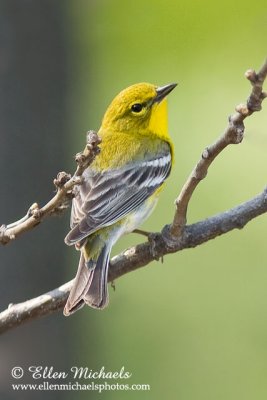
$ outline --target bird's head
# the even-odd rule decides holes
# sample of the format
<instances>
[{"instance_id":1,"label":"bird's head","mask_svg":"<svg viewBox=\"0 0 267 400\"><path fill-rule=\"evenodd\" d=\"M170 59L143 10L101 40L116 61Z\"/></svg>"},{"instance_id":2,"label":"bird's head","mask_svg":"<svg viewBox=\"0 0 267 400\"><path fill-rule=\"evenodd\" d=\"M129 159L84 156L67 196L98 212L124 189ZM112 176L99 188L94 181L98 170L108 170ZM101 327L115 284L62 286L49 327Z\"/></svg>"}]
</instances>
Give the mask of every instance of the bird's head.
<instances>
[{"instance_id":1,"label":"bird's head","mask_svg":"<svg viewBox=\"0 0 267 400\"><path fill-rule=\"evenodd\" d=\"M142 134L152 133L162 138L168 137L167 120L167 104L166 97L177 85L173 83L160 87L147 83L140 83L131 86L125 89L118 94L111 103L104 116L102 123L103 130L121 132L138 132Z\"/></svg>"}]
</instances>

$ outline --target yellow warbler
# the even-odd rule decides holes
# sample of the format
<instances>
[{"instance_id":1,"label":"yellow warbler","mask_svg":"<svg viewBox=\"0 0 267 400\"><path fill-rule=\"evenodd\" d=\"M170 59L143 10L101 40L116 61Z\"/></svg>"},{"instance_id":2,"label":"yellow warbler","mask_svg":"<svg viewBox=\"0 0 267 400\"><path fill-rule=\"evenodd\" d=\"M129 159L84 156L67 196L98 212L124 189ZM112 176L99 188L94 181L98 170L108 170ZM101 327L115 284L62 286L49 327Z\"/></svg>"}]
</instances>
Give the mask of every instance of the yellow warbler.
<instances>
[{"instance_id":1,"label":"yellow warbler","mask_svg":"<svg viewBox=\"0 0 267 400\"><path fill-rule=\"evenodd\" d=\"M75 244L81 253L78 269L70 294L64 309L64 314L68 315L74 312L85 304L98 309L103 309L108 303L108 295L107 282L110 253L113 245L123 234L133 231L145 220L154 209L164 182L170 173L173 155L173 146L168 132L167 121L167 103L166 96L175 88L176 84L170 84L160 87L147 83L139 83L129 87L118 94L107 109L98 133L102 140L100 147L100 153L83 174L84 179L72 204L71 223L71 230L65 238L66 244L71 245Z\"/></svg>"}]
</instances>

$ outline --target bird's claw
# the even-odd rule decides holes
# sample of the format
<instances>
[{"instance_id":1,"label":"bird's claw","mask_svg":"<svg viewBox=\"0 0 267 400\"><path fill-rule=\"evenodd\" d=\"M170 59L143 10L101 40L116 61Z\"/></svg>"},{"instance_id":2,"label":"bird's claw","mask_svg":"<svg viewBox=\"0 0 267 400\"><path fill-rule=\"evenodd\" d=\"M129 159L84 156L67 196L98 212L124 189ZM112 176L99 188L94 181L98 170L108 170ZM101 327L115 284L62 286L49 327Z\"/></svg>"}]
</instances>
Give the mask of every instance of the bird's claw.
<instances>
[{"instance_id":1,"label":"bird's claw","mask_svg":"<svg viewBox=\"0 0 267 400\"><path fill-rule=\"evenodd\" d=\"M159 234L157 233L150 233L148 236L148 240L150 244L150 250L152 255L155 260L160 261L158 260L162 259L162 256L158 254L157 249L157 241Z\"/></svg>"}]
</instances>

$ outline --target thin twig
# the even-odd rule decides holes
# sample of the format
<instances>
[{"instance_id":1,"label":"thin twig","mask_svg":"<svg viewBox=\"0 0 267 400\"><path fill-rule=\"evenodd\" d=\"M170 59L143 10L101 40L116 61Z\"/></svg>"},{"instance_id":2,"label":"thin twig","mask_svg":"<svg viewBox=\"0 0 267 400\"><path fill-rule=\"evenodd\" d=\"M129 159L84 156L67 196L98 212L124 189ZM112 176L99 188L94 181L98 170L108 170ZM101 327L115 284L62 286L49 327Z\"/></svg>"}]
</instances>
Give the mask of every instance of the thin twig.
<instances>
[{"instance_id":1,"label":"thin twig","mask_svg":"<svg viewBox=\"0 0 267 400\"><path fill-rule=\"evenodd\" d=\"M262 214L267 212L267 190L264 190L262 193L249 201L227 211L188 226L184 229L182 234L174 247L169 247L166 242L162 234L159 233L154 235L153 245L149 242L143 243L131 248L112 258L109 271L109 282L113 282L116 279L125 274L147 265L155 259L158 259L167 254L177 252L187 248L192 248L226 233L234 229L241 229L251 220ZM4 311L0 315L0 333L4 333L10 329L18 326L25 322L41 317L63 309L73 282L72 280L62 286L42 295L22 303L11 305ZM163 229L169 229L168 225Z\"/></svg>"},{"instance_id":2,"label":"thin twig","mask_svg":"<svg viewBox=\"0 0 267 400\"><path fill-rule=\"evenodd\" d=\"M21 234L37 226L44 218L53 214L57 214L69 206L70 201L73 196L73 191L74 187L82 182L82 173L92 162L100 150L98 146L101 141L100 139L94 131L89 131L87 134L87 143L83 152L77 154L75 158L76 159L77 167L75 172L72 176L64 172L60 172L54 181L57 191L53 198L40 209L36 202L32 205L25 216L19 220L8 225L2 225L0 229L0 244L6 244L12 240L16 239Z\"/></svg>"},{"instance_id":3,"label":"thin twig","mask_svg":"<svg viewBox=\"0 0 267 400\"><path fill-rule=\"evenodd\" d=\"M214 160L222 151L226 147L230 144L239 144L243 139L245 126L243 122L245 119L256 111L260 111L262 102L267 95L263 90L263 84L267 74L267 58L258 73L251 69L245 73L246 78L251 82L252 90L246 104L247 105L241 104L236 107L236 112L230 116L228 125L221 137L216 142L205 149L202 154L201 158L196 165L185 183L178 197L175 202L176 210L169 232L166 232L166 239L171 246L181 234L187 222L187 211L190 200L198 184L206 177L209 167Z\"/></svg>"}]
</instances>

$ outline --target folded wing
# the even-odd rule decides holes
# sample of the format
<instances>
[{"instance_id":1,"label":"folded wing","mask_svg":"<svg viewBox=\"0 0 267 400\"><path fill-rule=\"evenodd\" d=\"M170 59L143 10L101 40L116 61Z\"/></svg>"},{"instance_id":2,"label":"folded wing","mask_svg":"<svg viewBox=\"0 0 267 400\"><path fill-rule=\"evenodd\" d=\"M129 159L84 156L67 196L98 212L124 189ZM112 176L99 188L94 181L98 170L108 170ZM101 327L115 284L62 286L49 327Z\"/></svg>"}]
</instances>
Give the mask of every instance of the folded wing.
<instances>
[{"instance_id":1,"label":"folded wing","mask_svg":"<svg viewBox=\"0 0 267 400\"><path fill-rule=\"evenodd\" d=\"M73 201L72 207L71 224L72 229L66 237L65 242L69 245L75 244L102 227L111 225L124 217L136 209L159 187L169 175L171 167L171 154L169 152L149 160L127 165L123 168L104 171L103 173L93 173L89 170L85 171L84 181Z\"/></svg>"}]
</instances>

